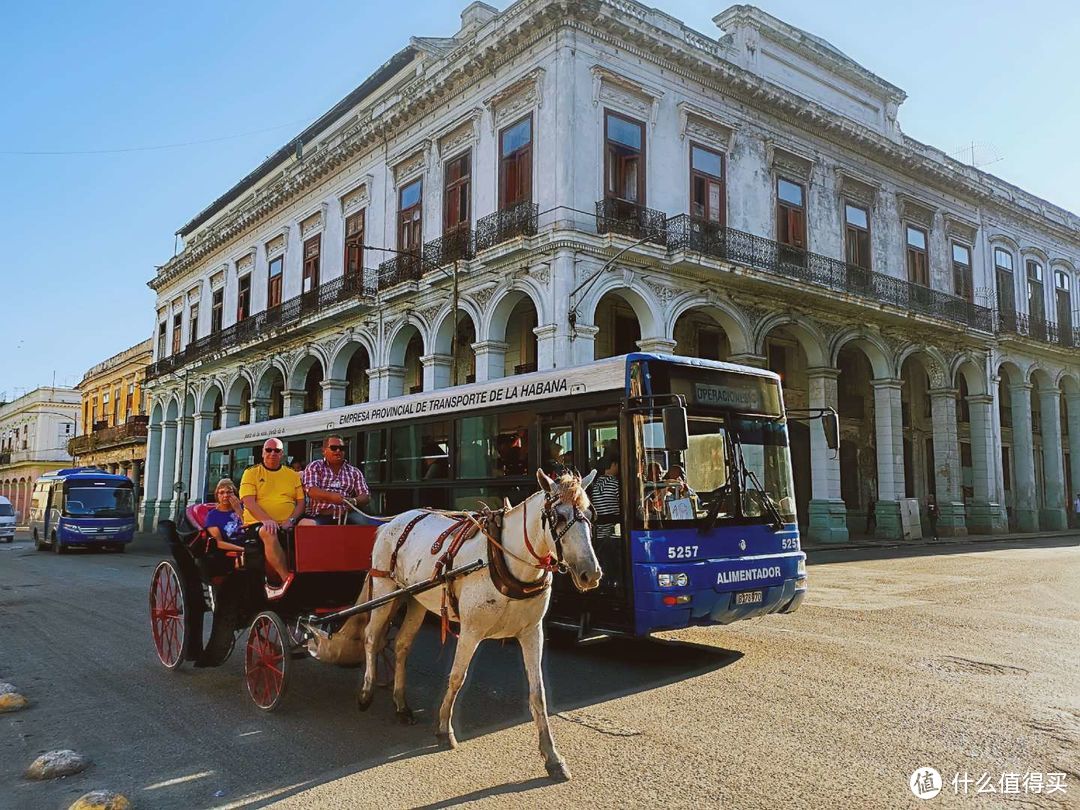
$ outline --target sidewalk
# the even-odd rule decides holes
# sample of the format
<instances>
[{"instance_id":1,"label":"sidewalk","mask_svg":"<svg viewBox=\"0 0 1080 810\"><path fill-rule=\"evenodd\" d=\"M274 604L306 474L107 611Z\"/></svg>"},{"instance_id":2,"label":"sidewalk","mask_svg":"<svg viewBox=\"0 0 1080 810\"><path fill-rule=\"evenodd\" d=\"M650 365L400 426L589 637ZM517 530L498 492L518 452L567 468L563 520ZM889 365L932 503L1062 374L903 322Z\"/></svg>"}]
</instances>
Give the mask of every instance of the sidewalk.
<instances>
[{"instance_id":1,"label":"sidewalk","mask_svg":"<svg viewBox=\"0 0 1080 810\"><path fill-rule=\"evenodd\" d=\"M1073 539L1080 543L1080 528L1066 530L1042 532L972 535L956 537L942 537L937 540L929 539L925 537L911 540L877 539L866 537L859 537L844 543L823 543L804 540L802 544L802 550L809 552L879 548L909 548L923 546L933 547L977 543L999 543L1006 542L1019 543L1047 539Z\"/></svg>"}]
</instances>

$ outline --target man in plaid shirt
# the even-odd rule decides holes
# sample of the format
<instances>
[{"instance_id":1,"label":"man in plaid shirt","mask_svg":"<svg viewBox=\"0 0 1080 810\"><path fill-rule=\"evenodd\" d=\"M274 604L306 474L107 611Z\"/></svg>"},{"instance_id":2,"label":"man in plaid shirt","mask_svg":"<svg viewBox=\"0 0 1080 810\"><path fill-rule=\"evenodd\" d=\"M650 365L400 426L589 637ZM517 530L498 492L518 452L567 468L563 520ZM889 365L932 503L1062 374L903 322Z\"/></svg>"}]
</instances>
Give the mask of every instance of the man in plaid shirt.
<instances>
[{"instance_id":1,"label":"man in plaid shirt","mask_svg":"<svg viewBox=\"0 0 1080 810\"><path fill-rule=\"evenodd\" d=\"M342 437L334 435L325 438L322 446L323 458L312 462L303 471L302 480L309 504L309 516L321 525L341 524L343 516L347 523L360 522L360 516L349 507L350 503L358 507L366 505L371 498L363 473L345 460L346 446Z\"/></svg>"}]
</instances>

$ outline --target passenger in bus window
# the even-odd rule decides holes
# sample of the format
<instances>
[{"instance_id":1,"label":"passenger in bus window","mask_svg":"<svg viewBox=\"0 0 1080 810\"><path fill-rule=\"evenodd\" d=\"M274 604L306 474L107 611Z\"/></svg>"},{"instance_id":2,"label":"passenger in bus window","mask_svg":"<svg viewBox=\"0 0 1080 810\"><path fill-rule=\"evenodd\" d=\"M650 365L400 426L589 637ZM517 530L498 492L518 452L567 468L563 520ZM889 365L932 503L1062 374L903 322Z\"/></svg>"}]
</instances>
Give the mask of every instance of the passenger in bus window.
<instances>
[{"instance_id":1,"label":"passenger in bus window","mask_svg":"<svg viewBox=\"0 0 1080 810\"><path fill-rule=\"evenodd\" d=\"M617 447L614 452L605 455L597 465L598 474L589 491L589 497L596 514L594 530L594 548L603 572L602 585L609 588L618 587L618 573L621 569L620 560L621 547L618 529L621 498L621 488L619 478L619 457Z\"/></svg>"},{"instance_id":2,"label":"passenger in bus window","mask_svg":"<svg viewBox=\"0 0 1080 810\"><path fill-rule=\"evenodd\" d=\"M367 505L370 500L370 492L362 471L346 461L346 445L342 436L332 435L324 439L322 447L323 457L309 464L303 474L303 485L310 502L308 514L318 525L332 525L342 523L363 523L363 516L355 509Z\"/></svg>"},{"instance_id":3,"label":"passenger in bus window","mask_svg":"<svg viewBox=\"0 0 1080 810\"><path fill-rule=\"evenodd\" d=\"M298 457L293 457L290 463L290 468L299 473L303 473L305 466L302 460Z\"/></svg>"},{"instance_id":4,"label":"passenger in bus window","mask_svg":"<svg viewBox=\"0 0 1080 810\"><path fill-rule=\"evenodd\" d=\"M304 491L300 475L294 470L283 465L284 446L279 439L272 438L263 443L261 463L248 468L242 475L239 495L244 507L244 526L259 524L258 535L264 546L266 560L275 573L283 580L289 575L287 561L278 537L279 531L292 529L304 513L305 505Z\"/></svg>"}]
</instances>

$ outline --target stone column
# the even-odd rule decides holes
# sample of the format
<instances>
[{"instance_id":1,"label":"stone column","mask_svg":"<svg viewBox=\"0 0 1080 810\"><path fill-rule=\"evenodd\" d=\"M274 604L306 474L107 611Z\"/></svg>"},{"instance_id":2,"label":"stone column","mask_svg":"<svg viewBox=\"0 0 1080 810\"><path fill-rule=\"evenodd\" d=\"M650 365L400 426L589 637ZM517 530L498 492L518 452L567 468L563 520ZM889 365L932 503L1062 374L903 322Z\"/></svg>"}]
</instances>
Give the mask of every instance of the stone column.
<instances>
[{"instance_id":1,"label":"stone column","mask_svg":"<svg viewBox=\"0 0 1080 810\"><path fill-rule=\"evenodd\" d=\"M165 420L162 424L161 461L158 472L157 491L158 498L154 506L154 517L151 528L155 528L157 520L172 519L170 508L175 496L174 484L176 480L176 464L177 424L176 420Z\"/></svg>"},{"instance_id":2,"label":"stone column","mask_svg":"<svg viewBox=\"0 0 1080 810\"><path fill-rule=\"evenodd\" d=\"M250 408L251 422L254 423L265 421L269 419L270 399L261 397L254 397L249 400Z\"/></svg>"},{"instance_id":3,"label":"stone column","mask_svg":"<svg viewBox=\"0 0 1080 810\"><path fill-rule=\"evenodd\" d=\"M1033 532L1039 530L1039 513L1036 486L1033 445L1031 399L1032 384L1025 383L1008 385L1012 408L1013 440L1012 447L1015 475L1013 483L1014 510L1020 532Z\"/></svg>"},{"instance_id":4,"label":"stone column","mask_svg":"<svg viewBox=\"0 0 1080 810\"><path fill-rule=\"evenodd\" d=\"M812 497L809 504L808 538L818 542L846 542L849 538L846 506L841 496L841 480L839 451L828 449L823 420L812 419L809 426L811 450ZM820 367L807 369L808 391L808 408L836 408L838 403L838 383L839 369Z\"/></svg>"},{"instance_id":5,"label":"stone column","mask_svg":"<svg viewBox=\"0 0 1080 810\"><path fill-rule=\"evenodd\" d=\"M159 496L160 470L162 454L162 424L148 424L147 435L146 468L147 472L145 490L143 500L142 531L154 531L154 509Z\"/></svg>"},{"instance_id":6,"label":"stone column","mask_svg":"<svg viewBox=\"0 0 1080 810\"><path fill-rule=\"evenodd\" d=\"M1068 414L1068 422L1072 492L1067 493L1066 505L1067 509L1071 509L1078 492L1080 492L1080 393L1067 393L1066 399ZM1073 518L1074 522L1079 519L1074 513Z\"/></svg>"},{"instance_id":7,"label":"stone column","mask_svg":"<svg viewBox=\"0 0 1080 810\"><path fill-rule=\"evenodd\" d=\"M939 513L938 532L940 536L962 536L968 534L962 490L962 474L957 427L956 402L957 390L952 388L930 389L933 428L935 491Z\"/></svg>"},{"instance_id":8,"label":"stone column","mask_svg":"<svg viewBox=\"0 0 1080 810\"><path fill-rule=\"evenodd\" d=\"M176 495L176 499L179 503L174 502L174 512L177 506L181 507L191 502L192 496L191 481L194 420L192 416L184 416L178 421L177 456L177 480L183 483L183 493Z\"/></svg>"},{"instance_id":9,"label":"stone column","mask_svg":"<svg viewBox=\"0 0 1080 810\"><path fill-rule=\"evenodd\" d=\"M347 380L324 379L321 384L323 395L323 408L326 409L342 407L346 404L346 392L348 384Z\"/></svg>"},{"instance_id":10,"label":"stone column","mask_svg":"<svg viewBox=\"0 0 1080 810\"><path fill-rule=\"evenodd\" d=\"M303 413L306 396L306 391L303 389L285 389L283 392L283 416L291 416Z\"/></svg>"},{"instance_id":11,"label":"stone column","mask_svg":"<svg viewBox=\"0 0 1080 810\"><path fill-rule=\"evenodd\" d=\"M877 536L886 539L901 539L906 536L921 537L921 532L916 525L906 526L903 519L901 501L905 498L901 401L901 379L877 379L871 381L875 400L875 424L878 482L878 496L876 507Z\"/></svg>"},{"instance_id":12,"label":"stone column","mask_svg":"<svg viewBox=\"0 0 1080 810\"><path fill-rule=\"evenodd\" d=\"M213 411L198 412L194 418L193 445L191 478L190 503L199 502L204 499L207 485L206 476L209 461L207 451L207 438L213 427L214 415Z\"/></svg>"},{"instance_id":13,"label":"stone column","mask_svg":"<svg viewBox=\"0 0 1080 810\"><path fill-rule=\"evenodd\" d=\"M439 354L429 354L420 357L423 368L423 386L425 392L450 387L453 358L449 355Z\"/></svg>"},{"instance_id":14,"label":"stone column","mask_svg":"<svg viewBox=\"0 0 1080 810\"><path fill-rule=\"evenodd\" d=\"M378 400L401 396L404 392L405 366L388 365L368 369L370 388L373 400Z\"/></svg>"},{"instance_id":15,"label":"stone column","mask_svg":"<svg viewBox=\"0 0 1080 810\"><path fill-rule=\"evenodd\" d=\"M1064 461L1062 450L1062 442L1060 404L1060 391L1056 388L1040 388L1038 393L1041 415L1043 447L1044 505L1039 516L1040 529L1045 530L1060 530L1068 528L1065 494Z\"/></svg>"},{"instance_id":16,"label":"stone column","mask_svg":"<svg viewBox=\"0 0 1080 810\"><path fill-rule=\"evenodd\" d=\"M992 395L974 395L966 397L969 407L974 499L967 512L967 523L970 531L977 534L1000 533L1007 532L1008 528L997 494L1002 488L998 479L1000 448L994 437L994 415L996 411L996 401Z\"/></svg>"},{"instance_id":17,"label":"stone column","mask_svg":"<svg viewBox=\"0 0 1080 810\"><path fill-rule=\"evenodd\" d=\"M576 365L592 362L595 356L595 340L600 328L594 325L579 324L573 329L569 357L569 362ZM541 330L551 330L550 334L554 335L554 324L549 327L537 327L534 332L538 337L538 369L547 369L553 366L545 363L545 355L539 349L544 344L547 333Z\"/></svg>"},{"instance_id":18,"label":"stone column","mask_svg":"<svg viewBox=\"0 0 1080 810\"><path fill-rule=\"evenodd\" d=\"M648 337L637 340L637 345L640 350L644 352L663 354L670 354L674 353L677 343L674 339L670 339L665 337Z\"/></svg>"},{"instance_id":19,"label":"stone column","mask_svg":"<svg viewBox=\"0 0 1080 810\"><path fill-rule=\"evenodd\" d=\"M241 408L239 405L232 406L222 404L220 408L222 428L236 427L239 423Z\"/></svg>"},{"instance_id":20,"label":"stone column","mask_svg":"<svg viewBox=\"0 0 1080 810\"><path fill-rule=\"evenodd\" d=\"M476 381L481 382L504 377L506 353L509 347L508 342L488 340L477 342L472 344L476 359Z\"/></svg>"}]
</instances>

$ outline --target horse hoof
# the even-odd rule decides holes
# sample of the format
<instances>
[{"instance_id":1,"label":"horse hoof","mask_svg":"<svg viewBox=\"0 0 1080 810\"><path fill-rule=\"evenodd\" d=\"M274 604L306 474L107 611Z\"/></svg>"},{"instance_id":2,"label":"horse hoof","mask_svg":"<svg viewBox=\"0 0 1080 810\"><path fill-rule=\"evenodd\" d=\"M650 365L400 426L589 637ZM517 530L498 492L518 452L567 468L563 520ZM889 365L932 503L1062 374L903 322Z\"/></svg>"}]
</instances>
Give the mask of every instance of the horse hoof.
<instances>
[{"instance_id":1,"label":"horse hoof","mask_svg":"<svg viewBox=\"0 0 1080 810\"><path fill-rule=\"evenodd\" d=\"M443 734L445 733L436 733L437 740L440 747L449 750L457 749L457 742L455 736L451 733Z\"/></svg>"},{"instance_id":2,"label":"horse hoof","mask_svg":"<svg viewBox=\"0 0 1080 810\"><path fill-rule=\"evenodd\" d=\"M546 769L549 777L556 781L565 782L571 780L571 773L567 764L563 761L555 761L557 762L547 764Z\"/></svg>"},{"instance_id":3,"label":"horse hoof","mask_svg":"<svg viewBox=\"0 0 1080 810\"><path fill-rule=\"evenodd\" d=\"M358 693L357 698L357 706L360 711L366 711L371 705L373 701L374 693L373 691L366 695L362 692Z\"/></svg>"},{"instance_id":4,"label":"horse hoof","mask_svg":"<svg viewBox=\"0 0 1080 810\"><path fill-rule=\"evenodd\" d=\"M395 714L399 723L405 725L415 725L416 720L411 709L406 708L402 710L397 710Z\"/></svg>"}]
</instances>

